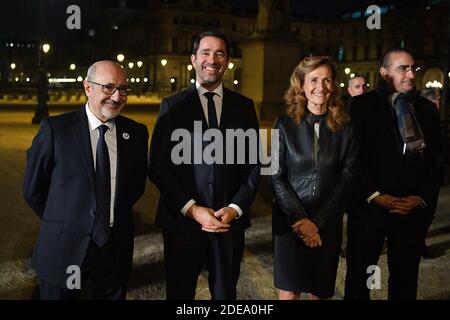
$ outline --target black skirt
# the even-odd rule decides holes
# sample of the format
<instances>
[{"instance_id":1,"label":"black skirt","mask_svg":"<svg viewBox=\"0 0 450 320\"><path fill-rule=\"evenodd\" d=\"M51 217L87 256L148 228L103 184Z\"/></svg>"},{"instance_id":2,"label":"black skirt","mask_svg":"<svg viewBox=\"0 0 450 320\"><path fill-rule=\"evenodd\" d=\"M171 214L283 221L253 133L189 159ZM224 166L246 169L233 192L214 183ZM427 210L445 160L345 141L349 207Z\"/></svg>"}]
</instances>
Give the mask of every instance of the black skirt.
<instances>
[{"instance_id":1,"label":"black skirt","mask_svg":"<svg viewBox=\"0 0 450 320\"><path fill-rule=\"evenodd\" d=\"M298 235L289 229L286 229L282 232L274 232L273 236L274 244L274 283L277 288L287 291L311 293L321 298L330 298L334 296L336 278L342 239L342 214L337 217L328 223L326 228L320 230L319 234L322 240L322 247L311 248L305 245Z\"/></svg>"}]
</instances>

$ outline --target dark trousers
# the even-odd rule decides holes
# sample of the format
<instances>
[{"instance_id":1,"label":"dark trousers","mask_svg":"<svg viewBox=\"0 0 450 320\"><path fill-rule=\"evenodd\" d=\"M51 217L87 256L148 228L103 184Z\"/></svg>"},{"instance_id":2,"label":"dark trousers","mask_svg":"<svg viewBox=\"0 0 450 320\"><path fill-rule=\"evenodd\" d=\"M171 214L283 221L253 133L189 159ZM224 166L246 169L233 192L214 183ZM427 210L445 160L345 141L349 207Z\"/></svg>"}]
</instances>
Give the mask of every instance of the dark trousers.
<instances>
[{"instance_id":1,"label":"dark trousers","mask_svg":"<svg viewBox=\"0 0 450 320\"><path fill-rule=\"evenodd\" d=\"M365 260L364 262L366 247L365 241L366 231L366 220L361 217L355 216L349 213L347 216L347 225L346 234L347 238L346 255L345 293L344 298L346 300L359 300L367 298L366 295L366 282L367 276L365 266Z\"/></svg>"},{"instance_id":2,"label":"dark trousers","mask_svg":"<svg viewBox=\"0 0 450 320\"><path fill-rule=\"evenodd\" d=\"M81 289L71 289L58 287L40 278L40 300L78 300L82 298L100 300L124 300L126 297L126 284L122 281L118 275L114 255L114 246L112 240L100 248L91 240L86 255L81 267Z\"/></svg>"},{"instance_id":3,"label":"dark trousers","mask_svg":"<svg viewBox=\"0 0 450 320\"><path fill-rule=\"evenodd\" d=\"M240 271L240 264L243 256L244 246L244 230L230 231L223 233L193 232L183 232L168 230L163 230L165 267L166 271L166 298L169 300L194 300L198 276L205 265L208 272L208 281L212 300L232 300L236 299L236 288Z\"/></svg>"},{"instance_id":4,"label":"dark trousers","mask_svg":"<svg viewBox=\"0 0 450 320\"><path fill-rule=\"evenodd\" d=\"M425 235L424 230L424 225L427 213L420 209L407 215L392 214L373 206L366 206L366 215L353 217L349 214L348 244L347 255L347 270L345 299L370 299L370 291L367 285L367 279L372 274L367 274L367 268L372 265L377 265L386 239L387 241L387 254L389 274L388 287L388 300L415 300L417 296L417 288L419 264Z\"/></svg>"},{"instance_id":5,"label":"dark trousers","mask_svg":"<svg viewBox=\"0 0 450 320\"><path fill-rule=\"evenodd\" d=\"M427 214L424 219L424 229L425 235L423 243L423 249L422 254L423 252L424 254L427 249L426 243L425 238L426 240L426 235L433 221L435 215L439 193L439 189L432 201L432 203L428 203L427 210Z\"/></svg>"}]
</instances>

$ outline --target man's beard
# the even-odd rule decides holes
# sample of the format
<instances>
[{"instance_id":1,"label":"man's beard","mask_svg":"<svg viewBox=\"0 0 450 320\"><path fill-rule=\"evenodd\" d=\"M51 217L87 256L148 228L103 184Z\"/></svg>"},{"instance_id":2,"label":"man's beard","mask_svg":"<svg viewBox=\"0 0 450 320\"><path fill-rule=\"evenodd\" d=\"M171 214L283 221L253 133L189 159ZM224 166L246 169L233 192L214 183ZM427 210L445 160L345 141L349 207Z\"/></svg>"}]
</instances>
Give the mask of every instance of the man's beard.
<instances>
[{"instance_id":1,"label":"man's beard","mask_svg":"<svg viewBox=\"0 0 450 320\"><path fill-rule=\"evenodd\" d=\"M394 84L394 79L391 77L387 76L385 79L388 84L392 90L397 91ZM411 89L406 92L408 92L415 91L416 87L416 85L413 81ZM400 82L400 85L404 85L406 83L404 82Z\"/></svg>"},{"instance_id":2,"label":"man's beard","mask_svg":"<svg viewBox=\"0 0 450 320\"><path fill-rule=\"evenodd\" d=\"M121 109L119 108L111 110L104 106L100 109L101 113L107 120L109 120L113 119L119 115Z\"/></svg>"}]
</instances>

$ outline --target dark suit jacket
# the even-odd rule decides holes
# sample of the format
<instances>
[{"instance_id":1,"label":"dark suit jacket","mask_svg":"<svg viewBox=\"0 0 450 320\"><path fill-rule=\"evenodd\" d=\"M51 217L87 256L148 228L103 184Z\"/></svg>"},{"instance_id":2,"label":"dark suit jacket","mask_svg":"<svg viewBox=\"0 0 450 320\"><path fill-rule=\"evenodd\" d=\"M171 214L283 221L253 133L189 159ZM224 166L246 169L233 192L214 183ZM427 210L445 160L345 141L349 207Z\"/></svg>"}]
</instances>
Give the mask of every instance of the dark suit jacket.
<instances>
[{"instance_id":1,"label":"dark suit jacket","mask_svg":"<svg viewBox=\"0 0 450 320\"><path fill-rule=\"evenodd\" d=\"M71 265L81 266L91 238L96 207L95 188L95 176L87 115L83 106L82 110L47 118L41 122L40 129L27 153L27 162L23 190L25 199L41 220L40 233L32 256L32 266L37 272L39 277L57 286L66 287L67 267ZM124 279L128 277L131 270L134 232L134 223L132 207L144 192L146 177L148 138L148 132L145 126L123 116L117 116L116 120L117 146L117 168L116 195L114 215L114 230L113 234L120 277ZM124 133L129 133L129 139L122 138Z\"/></svg>"},{"instance_id":2,"label":"dark suit jacket","mask_svg":"<svg viewBox=\"0 0 450 320\"><path fill-rule=\"evenodd\" d=\"M402 149L403 143L397 129L395 114L392 107L388 105L387 98L377 91L373 91L354 97L349 101L349 106L361 148L361 157L363 172L356 190L361 205L367 198L375 192L401 197L412 195L418 195L432 207L436 201L437 191L438 160L440 155L440 140L439 117L435 105L422 97L417 96L414 106L416 116L425 137L426 148L423 153L423 161L408 160L402 155Z\"/></svg>"},{"instance_id":3,"label":"dark suit jacket","mask_svg":"<svg viewBox=\"0 0 450 320\"><path fill-rule=\"evenodd\" d=\"M204 132L208 127L196 87L193 86L175 95L162 100L159 116L154 129L150 150L149 167L149 176L151 181L155 183L161 194L156 217L156 224L166 229L189 231L201 231L200 225L191 218L183 216L180 210L191 199L196 200L197 204L217 210L232 203L238 205L243 211L242 217L231 222L231 230L242 229L250 227L249 208L254 198L259 180L259 167L258 163L250 164L248 160L245 164L194 164L194 150L192 150L189 163L175 165L171 160L172 148L180 142L171 140L172 132L176 129L186 129L194 146L194 121L201 121ZM225 138L225 129L255 129L258 133L258 123L253 101L224 87L222 112L219 127ZM224 150L224 162L228 151Z\"/></svg>"}]
</instances>

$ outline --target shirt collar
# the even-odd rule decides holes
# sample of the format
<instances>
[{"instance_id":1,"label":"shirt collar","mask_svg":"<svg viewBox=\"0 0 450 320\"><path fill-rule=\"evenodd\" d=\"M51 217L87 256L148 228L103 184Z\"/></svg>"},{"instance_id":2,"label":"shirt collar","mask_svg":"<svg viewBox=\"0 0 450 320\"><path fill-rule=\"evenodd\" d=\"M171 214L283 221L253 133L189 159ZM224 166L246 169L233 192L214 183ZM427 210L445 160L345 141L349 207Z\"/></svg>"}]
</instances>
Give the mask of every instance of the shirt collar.
<instances>
[{"instance_id":1,"label":"shirt collar","mask_svg":"<svg viewBox=\"0 0 450 320\"><path fill-rule=\"evenodd\" d=\"M212 92L216 93L221 99L223 96L223 84L221 83L217 88L212 91L208 91L207 89L202 86L196 81L196 87L198 92L200 96L202 96L207 92Z\"/></svg>"},{"instance_id":2,"label":"shirt collar","mask_svg":"<svg viewBox=\"0 0 450 320\"><path fill-rule=\"evenodd\" d=\"M90 109L88 103L86 103L85 108L88 119L89 124L92 131L96 130L99 126L104 125L108 126L108 127L111 132L114 131L115 127L115 119L112 119L104 123L95 116Z\"/></svg>"}]
</instances>

